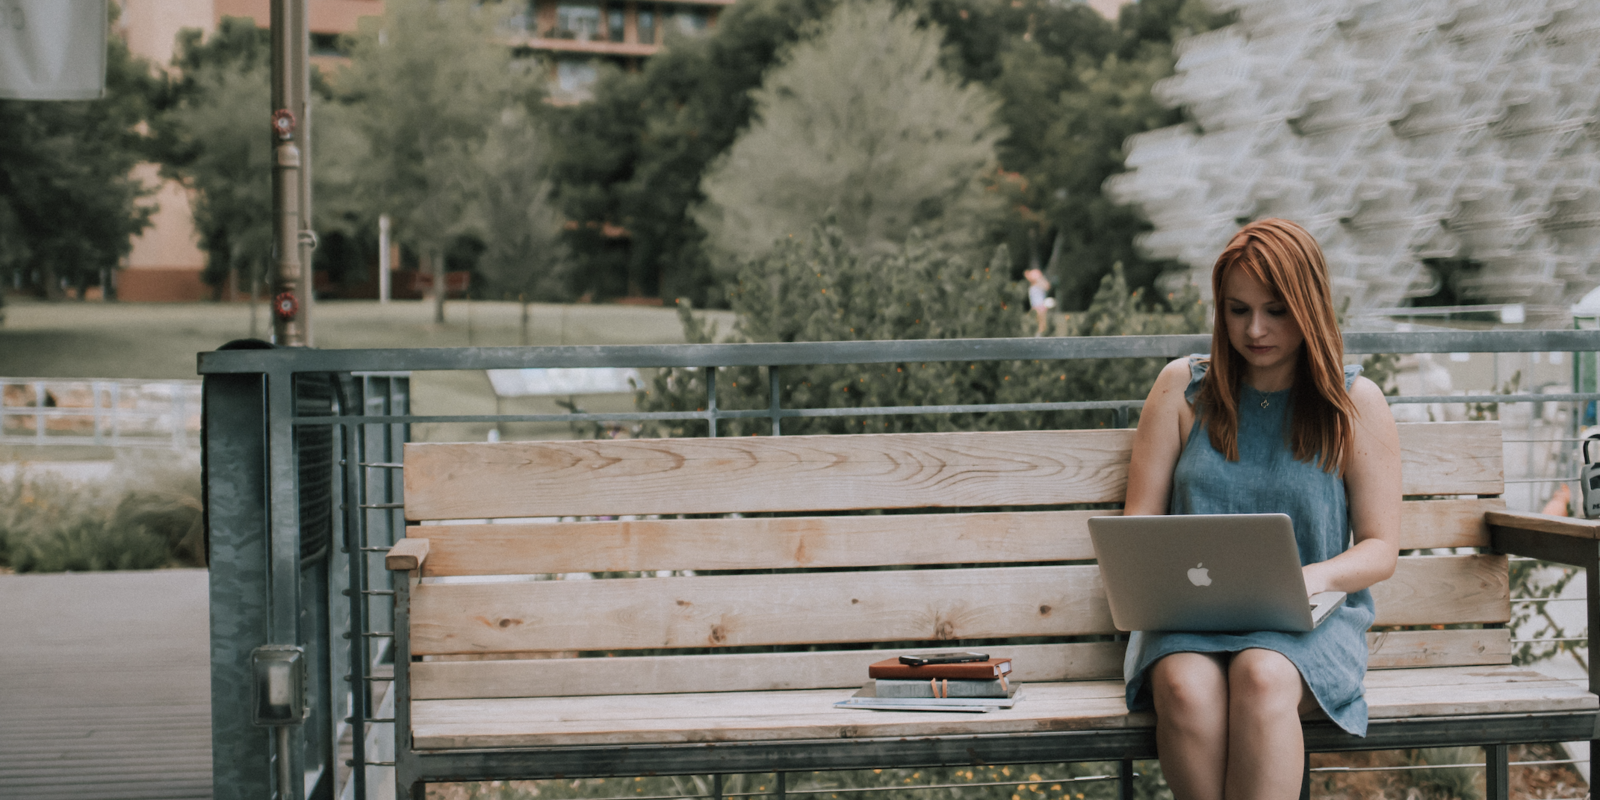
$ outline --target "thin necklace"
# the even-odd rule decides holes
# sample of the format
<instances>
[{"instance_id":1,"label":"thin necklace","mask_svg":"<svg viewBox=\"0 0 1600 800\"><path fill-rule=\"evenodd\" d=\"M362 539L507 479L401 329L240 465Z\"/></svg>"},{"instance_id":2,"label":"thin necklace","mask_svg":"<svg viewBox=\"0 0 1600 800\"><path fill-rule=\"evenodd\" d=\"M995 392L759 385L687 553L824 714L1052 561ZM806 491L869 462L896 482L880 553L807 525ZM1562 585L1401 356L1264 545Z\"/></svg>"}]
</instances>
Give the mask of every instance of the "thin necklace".
<instances>
[{"instance_id":1,"label":"thin necklace","mask_svg":"<svg viewBox=\"0 0 1600 800\"><path fill-rule=\"evenodd\" d=\"M1270 404L1268 399L1264 397L1260 403L1260 407L1264 409L1269 407Z\"/></svg>"}]
</instances>

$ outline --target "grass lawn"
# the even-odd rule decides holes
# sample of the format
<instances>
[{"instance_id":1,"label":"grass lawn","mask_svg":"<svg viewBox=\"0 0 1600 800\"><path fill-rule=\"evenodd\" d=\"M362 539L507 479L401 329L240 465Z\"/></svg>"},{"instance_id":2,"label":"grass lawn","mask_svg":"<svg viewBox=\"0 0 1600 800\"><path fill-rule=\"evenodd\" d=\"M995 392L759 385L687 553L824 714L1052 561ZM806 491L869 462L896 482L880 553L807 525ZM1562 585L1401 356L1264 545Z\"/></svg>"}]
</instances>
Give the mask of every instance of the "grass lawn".
<instances>
[{"instance_id":1,"label":"grass lawn","mask_svg":"<svg viewBox=\"0 0 1600 800\"><path fill-rule=\"evenodd\" d=\"M46 303L12 299L5 308L5 322L0 327L0 377L196 379L196 353L251 335L250 309L242 303L149 304L81 302ZM451 301L446 308L447 323L434 325L431 305L418 301L398 301L383 306L374 301L323 301L313 311L312 332L315 346L328 349L442 347L521 344L520 306L516 303ZM683 342L682 331L674 309L629 306L532 304L527 343L534 345L583 344L658 344ZM420 413L496 413L495 398L482 371L416 373L413 377L414 404ZM416 440L483 439L489 425L420 426L413 433ZM561 413L553 398L507 400L500 405L504 413ZM621 411L633 408L630 395L606 395L578 399L586 411ZM518 438L568 435L564 425L523 426L503 432ZM260 337L270 330L264 309L256 317ZM726 331L732 320L727 312L711 312Z\"/></svg>"}]
</instances>

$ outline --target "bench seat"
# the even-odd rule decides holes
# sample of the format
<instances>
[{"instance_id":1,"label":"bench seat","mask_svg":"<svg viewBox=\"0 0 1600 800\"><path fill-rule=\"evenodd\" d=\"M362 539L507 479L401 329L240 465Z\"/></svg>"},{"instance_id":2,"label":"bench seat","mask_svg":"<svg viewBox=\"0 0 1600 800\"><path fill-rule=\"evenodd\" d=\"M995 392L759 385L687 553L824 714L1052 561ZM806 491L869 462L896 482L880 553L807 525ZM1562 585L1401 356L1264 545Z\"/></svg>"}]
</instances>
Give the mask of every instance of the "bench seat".
<instances>
[{"instance_id":1,"label":"bench seat","mask_svg":"<svg viewBox=\"0 0 1600 800\"><path fill-rule=\"evenodd\" d=\"M1101 430L406 445L406 534L385 562L396 575L396 765L400 797L421 798L425 782L1119 760L1128 797L1133 760L1156 756L1152 715L1127 711L1121 674L1125 638L1112 624L1085 521L1114 512L1124 493L1132 430ZM1303 721L1308 751L1483 745L1490 748L1491 797L1503 797L1507 744L1593 739L1600 703L1592 689L1514 665L1508 552L1586 568L1590 597L1600 597L1600 524L1506 511L1498 422L1402 424L1401 560L1393 577L1373 587L1378 617L1368 639L1369 736L1349 736L1319 714ZM862 685L873 660L939 649L976 649L1012 658L1024 697L1015 707L986 713L894 712L834 708Z\"/></svg>"},{"instance_id":2,"label":"bench seat","mask_svg":"<svg viewBox=\"0 0 1600 800\"><path fill-rule=\"evenodd\" d=\"M831 704L851 696L852 689L790 691L440 700L416 701L412 704L413 744L418 749L541 747L904 737L1021 733L1068 730L1147 728L1154 723L1150 713L1127 713L1120 679L1026 684L1016 707L984 713L908 713L834 708ZM1368 674L1367 693L1372 723L1399 718L1597 711L1597 698L1581 685L1520 667L1484 666L1372 671Z\"/></svg>"}]
</instances>

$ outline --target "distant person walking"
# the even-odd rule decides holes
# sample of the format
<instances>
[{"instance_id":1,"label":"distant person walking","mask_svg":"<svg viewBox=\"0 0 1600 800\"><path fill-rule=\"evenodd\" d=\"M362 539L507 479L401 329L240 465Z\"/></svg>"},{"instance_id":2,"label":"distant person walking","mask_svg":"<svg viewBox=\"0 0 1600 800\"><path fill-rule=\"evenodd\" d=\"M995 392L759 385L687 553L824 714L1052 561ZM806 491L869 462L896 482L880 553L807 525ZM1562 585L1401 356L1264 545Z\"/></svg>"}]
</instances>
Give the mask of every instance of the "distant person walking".
<instances>
[{"instance_id":1,"label":"distant person walking","mask_svg":"<svg viewBox=\"0 0 1600 800\"><path fill-rule=\"evenodd\" d=\"M1049 310L1055 307L1055 300L1048 295L1052 285L1039 268L1031 268L1025 271L1024 276L1029 283L1028 295L1030 308L1036 315L1037 321L1036 337L1045 335L1049 322Z\"/></svg>"}]
</instances>

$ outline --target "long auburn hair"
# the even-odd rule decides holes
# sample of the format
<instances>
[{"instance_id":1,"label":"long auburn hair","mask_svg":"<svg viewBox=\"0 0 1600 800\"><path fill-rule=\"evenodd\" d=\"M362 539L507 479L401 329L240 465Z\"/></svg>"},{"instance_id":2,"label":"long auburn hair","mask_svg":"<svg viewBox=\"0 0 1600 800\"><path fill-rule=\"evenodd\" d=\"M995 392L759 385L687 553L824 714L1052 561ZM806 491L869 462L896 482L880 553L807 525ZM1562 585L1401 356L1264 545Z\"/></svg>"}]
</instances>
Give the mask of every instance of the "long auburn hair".
<instances>
[{"instance_id":1,"label":"long auburn hair","mask_svg":"<svg viewBox=\"0 0 1600 800\"><path fill-rule=\"evenodd\" d=\"M1232 346L1226 327L1224 281L1231 270L1240 269L1276 293L1304 336L1290 396L1291 424L1287 441L1297 461L1317 462L1324 471L1343 473L1355 407L1346 389L1343 368L1343 345L1333 306L1328 272L1322 251L1310 233L1295 223L1280 219L1264 219L1246 225L1232 239L1214 264L1212 279L1213 297L1216 303L1210 364L1199 393L1199 410L1213 447L1231 461L1238 461L1239 400L1245 360Z\"/></svg>"}]
</instances>

